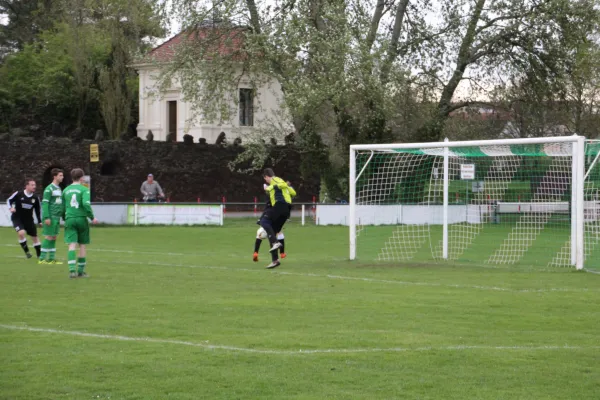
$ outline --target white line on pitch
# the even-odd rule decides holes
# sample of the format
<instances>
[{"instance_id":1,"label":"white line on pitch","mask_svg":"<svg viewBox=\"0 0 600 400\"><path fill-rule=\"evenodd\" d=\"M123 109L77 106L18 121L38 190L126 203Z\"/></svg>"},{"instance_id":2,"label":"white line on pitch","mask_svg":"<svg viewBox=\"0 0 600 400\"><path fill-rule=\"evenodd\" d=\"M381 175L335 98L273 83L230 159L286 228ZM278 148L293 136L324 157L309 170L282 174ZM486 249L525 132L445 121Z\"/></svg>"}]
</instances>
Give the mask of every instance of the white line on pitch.
<instances>
[{"instance_id":1,"label":"white line on pitch","mask_svg":"<svg viewBox=\"0 0 600 400\"><path fill-rule=\"evenodd\" d=\"M600 349L600 346L545 345L539 346L520 346L510 345L502 346L468 345L431 346L421 347L362 348L346 349L341 348L323 349L306 349L290 350L262 349L233 346L208 344L208 341L202 342L194 342L168 339L102 334L74 331L0 324L0 328L11 330L21 330L25 331L58 334L101 339L107 340L141 342L179 345L203 348L209 350L220 350L238 352L281 355L326 354L370 353L387 352L409 352L442 351L487 350L507 350L528 351L551 350L583 350Z\"/></svg>"},{"instance_id":2,"label":"white line on pitch","mask_svg":"<svg viewBox=\"0 0 600 400\"><path fill-rule=\"evenodd\" d=\"M440 287L463 289L473 289L477 290L519 293L539 293L562 292L595 292L595 290L583 289L558 288L540 289L516 289L500 287L474 285L446 284L427 282L417 282L381 279L338 275L327 274L301 273L278 270L271 272L274 274L296 276L310 277L357 281L376 283L395 284L409 286ZM258 273L266 273L264 269L235 268L218 266L191 265L151 262L138 262L118 260L96 260L99 262L106 263L144 265L164 267L175 267L205 269L251 272Z\"/></svg>"},{"instance_id":3,"label":"white line on pitch","mask_svg":"<svg viewBox=\"0 0 600 400\"><path fill-rule=\"evenodd\" d=\"M102 249L94 248L92 249L88 249L88 251L97 252L123 253L130 254L138 254L140 253L158 255L179 256L192 255L190 256L197 255L204 255L209 253L207 252L202 254L186 253L163 252L145 251L144 250L140 251L129 250L107 249ZM4 244L5 247L19 247L18 245L10 244Z\"/></svg>"},{"instance_id":4,"label":"white line on pitch","mask_svg":"<svg viewBox=\"0 0 600 400\"><path fill-rule=\"evenodd\" d=\"M585 268L584 269L585 271L589 273L596 274L600 274L600 271L596 271Z\"/></svg>"},{"instance_id":5,"label":"white line on pitch","mask_svg":"<svg viewBox=\"0 0 600 400\"><path fill-rule=\"evenodd\" d=\"M87 249L87 251L92 253L97 252L120 253L133 255L138 254L163 255L168 256L202 256L214 254L213 252L208 252L184 253L147 251L142 249L134 250L108 249L96 248L92 247ZM471 265L471 267L481 269L510 270L514 267L501 265ZM537 268L529 266L520 267L520 271L551 272L557 272L556 269L548 268ZM328 257L322 261L347 261L347 258ZM2 244L6 247L20 247L18 244ZM225 257L234 258L239 258L234 254L229 254Z\"/></svg>"},{"instance_id":6,"label":"white line on pitch","mask_svg":"<svg viewBox=\"0 0 600 400\"><path fill-rule=\"evenodd\" d=\"M445 284L430 282L417 282L393 280L388 280L372 278L335 275L328 274L326 275L310 273L301 273L276 270L273 274L324 278L342 280L348 280L378 283L396 284L410 286L437 287L441 287L463 289L471 289L487 291L507 292L516 293L540 293L563 292L571 292L578 293L595 292L598 290L563 288L533 289L515 289L502 287L473 285L451 284ZM255 272L265 273L264 269L254 269L196 265L149 262L140 262L120 260L104 260L100 259L96 262L109 263L156 266L225 270L232 271ZM125 251L106 249L94 249L94 251L137 254L140 253L161 255L192 255L189 253L169 253ZM15 245L5 244L5 246L17 246ZM23 258L16 256L12 258Z\"/></svg>"},{"instance_id":7,"label":"white line on pitch","mask_svg":"<svg viewBox=\"0 0 600 400\"><path fill-rule=\"evenodd\" d=\"M87 248L87 251L92 253L97 252L115 253L130 254L134 255L139 254L154 255L177 256L204 256L214 254L214 252L208 252L210 251L202 252L189 253L173 252L161 252L141 250L142 249L134 250L106 249L91 247L93 248ZM346 259L343 259L330 257L325 261L342 261ZM13 244L4 244L1 246L8 247L20 247L19 245ZM230 254L226 257L233 258L239 258L234 254Z\"/></svg>"}]
</instances>

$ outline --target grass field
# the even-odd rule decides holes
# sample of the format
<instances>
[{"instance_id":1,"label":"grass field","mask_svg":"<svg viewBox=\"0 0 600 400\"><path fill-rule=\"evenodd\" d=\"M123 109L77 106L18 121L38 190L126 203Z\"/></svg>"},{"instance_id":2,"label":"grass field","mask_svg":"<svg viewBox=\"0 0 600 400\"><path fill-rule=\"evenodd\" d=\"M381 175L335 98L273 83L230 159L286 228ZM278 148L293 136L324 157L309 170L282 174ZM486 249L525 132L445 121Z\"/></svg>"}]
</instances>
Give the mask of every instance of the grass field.
<instances>
[{"instance_id":1,"label":"grass field","mask_svg":"<svg viewBox=\"0 0 600 400\"><path fill-rule=\"evenodd\" d=\"M509 235L514 232L515 222L519 219L509 215L499 224L449 224L449 248L452 256L454 246L463 249L456 257L452 257L458 264L491 268L531 269L540 270L546 268L556 271L556 267L549 267L561 249L563 249L570 239L570 230L567 222L558 220L547 223L537 234L531 243L525 243L524 234L533 235L535 231L531 228L521 230L521 235L514 236L509 247L505 249L500 258L508 259L510 254L523 250L523 254L510 267L504 264L488 264L488 260L501 249ZM400 247L414 247L415 251L411 262L418 264L434 262L432 252L441 258L442 234L442 226L409 225L400 226L388 226L368 227L360 233L357 242L357 254L364 260L377 260L382 253L382 248L386 242L397 250L396 259L402 259ZM599 238L592 238L589 233L585 243L591 246L585 265L590 270L600 272L600 248L597 244ZM570 252L563 255L565 266L569 265ZM465 247L463 241L468 241L469 245Z\"/></svg>"},{"instance_id":2,"label":"grass field","mask_svg":"<svg viewBox=\"0 0 600 400\"><path fill-rule=\"evenodd\" d=\"M88 260L89 279L68 280L67 266L42 266L24 258L11 229L0 229L0 305L0 399L596 399L600 398L600 275L563 269L531 268L486 268L474 261L471 265L397 265L347 261L347 228L290 226L285 233L288 257L280 268L271 272L263 268L268 262L265 248L257 265L250 261L256 225L249 221L227 222L227 227L201 228L143 227L94 228ZM375 254L382 241L374 239L384 232L374 233L361 244L362 254ZM58 257L65 259L65 247L60 245Z\"/></svg>"}]
</instances>

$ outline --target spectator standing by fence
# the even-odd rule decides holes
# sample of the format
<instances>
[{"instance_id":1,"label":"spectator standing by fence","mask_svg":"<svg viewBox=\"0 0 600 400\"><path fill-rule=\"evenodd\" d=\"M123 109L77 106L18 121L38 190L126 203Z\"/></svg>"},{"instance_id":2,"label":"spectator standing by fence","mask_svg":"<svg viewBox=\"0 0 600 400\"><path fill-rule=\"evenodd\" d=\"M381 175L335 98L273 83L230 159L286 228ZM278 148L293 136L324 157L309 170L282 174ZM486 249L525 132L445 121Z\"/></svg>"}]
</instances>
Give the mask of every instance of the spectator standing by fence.
<instances>
[{"instance_id":1,"label":"spectator standing by fence","mask_svg":"<svg viewBox=\"0 0 600 400\"><path fill-rule=\"evenodd\" d=\"M158 202L158 198L164 198L164 193L161 187L158 182L154 180L153 174L148 174L147 180L143 182L141 188L141 192L143 195L143 201L153 203Z\"/></svg>"}]
</instances>

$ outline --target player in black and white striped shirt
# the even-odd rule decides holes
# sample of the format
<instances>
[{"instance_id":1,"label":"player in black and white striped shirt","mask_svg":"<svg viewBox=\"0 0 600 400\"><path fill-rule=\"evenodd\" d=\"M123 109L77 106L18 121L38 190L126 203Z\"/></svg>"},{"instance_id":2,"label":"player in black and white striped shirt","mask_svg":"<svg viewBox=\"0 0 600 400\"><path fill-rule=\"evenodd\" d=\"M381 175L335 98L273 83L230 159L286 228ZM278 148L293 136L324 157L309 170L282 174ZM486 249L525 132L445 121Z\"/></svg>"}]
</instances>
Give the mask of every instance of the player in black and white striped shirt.
<instances>
[{"instance_id":1,"label":"player in black and white striped shirt","mask_svg":"<svg viewBox=\"0 0 600 400\"><path fill-rule=\"evenodd\" d=\"M11 220L18 236L20 244L28 259L32 257L27 244L26 234L32 237L38 259L41 251L41 245L37 235L37 227L32 214L35 212L37 219L37 223L41 226L40 198L35 194L36 182L32 179L25 179L25 189L17 191L11 195L7 201L11 214Z\"/></svg>"}]
</instances>

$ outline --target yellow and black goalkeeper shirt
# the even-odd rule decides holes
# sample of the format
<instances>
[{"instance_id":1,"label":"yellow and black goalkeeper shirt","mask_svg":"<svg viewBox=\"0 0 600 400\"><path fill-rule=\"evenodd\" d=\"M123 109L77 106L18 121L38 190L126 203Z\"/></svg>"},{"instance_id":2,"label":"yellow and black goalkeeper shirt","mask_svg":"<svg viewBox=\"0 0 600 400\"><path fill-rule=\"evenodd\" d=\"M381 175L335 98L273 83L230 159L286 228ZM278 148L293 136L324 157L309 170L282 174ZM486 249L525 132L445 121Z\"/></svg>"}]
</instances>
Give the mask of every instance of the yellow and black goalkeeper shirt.
<instances>
[{"instance_id":1,"label":"yellow and black goalkeeper shirt","mask_svg":"<svg viewBox=\"0 0 600 400\"><path fill-rule=\"evenodd\" d=\"M273 206L278 202L292 204L292 197L296 196L295 190L290 186L288 186L286 182L280 178L276 177L273 177L269 186L265 190L269 195L271 206Z\"/></svg>"}]
</instances>

